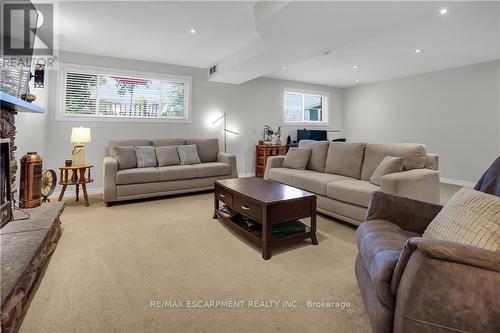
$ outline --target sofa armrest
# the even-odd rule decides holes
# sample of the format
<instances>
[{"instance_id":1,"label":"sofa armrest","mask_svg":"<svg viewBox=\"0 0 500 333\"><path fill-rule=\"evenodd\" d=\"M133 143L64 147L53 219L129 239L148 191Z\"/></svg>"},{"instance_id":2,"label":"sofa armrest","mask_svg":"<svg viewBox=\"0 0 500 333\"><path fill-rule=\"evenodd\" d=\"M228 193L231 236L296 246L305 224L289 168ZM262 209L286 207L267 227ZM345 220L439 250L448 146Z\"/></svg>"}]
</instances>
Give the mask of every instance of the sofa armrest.
<instances>
[{"instance_id":1,"label":"sofa armrest","mask_svg":"<svg viewBox=\"0 0 500 333\"><path fill-rule=\"evenodd\" d=\"M236 157L235 155L227 153L222 152L218 152L217 157L217 161L220 162L227 164L231 166L231 174L232 178L238 178L237 162Z\"/></svg>"},{"instance_id":2,"label":"sofa armrest","mask_svg":"<svg viewBox=\"0 0 500 333\"><path fill-rule=\"evenodd\" d=\"M454 331L467 332L492 332L498 329L498 322L500 314L495 309L500 308L500 292L498 288L500 281L500 253L458 243L427 238L417 237L408 240L405 246L392 276L391 291L396 297L396 307L394 319L394 332L412 331L428 331L424 328L435 329L449 328Z\"/></svg>"},{"instance_id":3,"label":"sofa armrest","mask_svg":"<svg viewBox=\"0 0 500 333\"><path fill-rule=\"evenodd\" d=\"M103 163L103 175L104 193L103 198L105 203L116 201L116 177L118 170L118 163L116 159L110 156L105 156Z\"/></svg>"},{"instance_id":4,"label":"sofa armrest","mask_svg":"<svg viewBox=\"0 0 500 333\"><path fill-rule=\"evenodd\" d=\"M381 179L381 190L388 193L396 194L410 198L433 203L440 203L439 187L440 183L438 170L422 169L416 169L384 175Z\"/></svg>"},{"instance_id":5,"label":"sofa armrest","mask_svg":"<svg viewBox=\"0 0 500 333\"><path fill-rule=\"evenodd\" d=\"M268 170L272 168L278 168L282 166L283 161L285 157L284 155L278 155L274 156L269 156L267 159L266 168L265 173L263 178L265 179L269 179L267 177Z\"/></svg>"},{"instance_id":6,"label":"sofa armrest","mask_svg":"<svg viewBox=\"0 0 500 333\"><path fill-rule=\"evenodd\" d=\"M430 153L426 154L425 164L425 168L428 169L434 170L438 170L439 166L439 155L437 154Z\"/></svg>"},{"instance_id":7,"label":"sofa armrest","mask_svg":"<svg viewBox=\"0 0 500 333\"><path fill-rule=\"evenodd\" d=\"M379 219L388 220L406 230L422 234L430 222L432 221L442 208L442 206L434 204L379 191L376 191L373 195L367 211L365 221Z\"/></svg>"}]
</instances>

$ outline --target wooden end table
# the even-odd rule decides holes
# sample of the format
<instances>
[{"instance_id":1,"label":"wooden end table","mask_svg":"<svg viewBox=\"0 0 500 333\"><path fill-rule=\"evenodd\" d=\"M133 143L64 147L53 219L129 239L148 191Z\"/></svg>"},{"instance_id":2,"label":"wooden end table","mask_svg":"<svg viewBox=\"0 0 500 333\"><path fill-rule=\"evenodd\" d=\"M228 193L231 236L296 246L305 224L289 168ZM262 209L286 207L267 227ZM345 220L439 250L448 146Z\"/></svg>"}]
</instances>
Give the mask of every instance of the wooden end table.
<instances>
[{"instance_id":1,"label":"wooden end table","mask_svg":"<svg viewBox=\"0 0 500 333\"><path fill-rule=\"evenodd\" d=\"M254 177L219 180L215 181L214 202L214 219L219 218L221 222L262 248L262 258L266 260L270 259L273 248L280 245L298 242L310 238L313 245L318 245L316 234L316 195L290 186ZM304 225L304 232L278 237L272 234L273 226L290 221L297 220L310 217L310 226ZM234 211L262 225L261 230L249 231L226 216L219 209L219 201Z\"/></svg>"},{"instance_id":2,"label":"wooden end table","mask_svg":"<svg viewBox=\"0 0 500 333\"><path fill-rule=\"evenodd\" d=\"M79 201L79 187L81 186L84 197L85 202L85 206L89 206L86 184L90 183L94 181L91 177L90 170L95 165L91 164L80 165L82 166L59 167L60 173L60 177L59 184L63 186L60 194L58 200L61 201L64 195L66 189L68 185L76 185L76 201Z\"/></svg>"}]
</instances>

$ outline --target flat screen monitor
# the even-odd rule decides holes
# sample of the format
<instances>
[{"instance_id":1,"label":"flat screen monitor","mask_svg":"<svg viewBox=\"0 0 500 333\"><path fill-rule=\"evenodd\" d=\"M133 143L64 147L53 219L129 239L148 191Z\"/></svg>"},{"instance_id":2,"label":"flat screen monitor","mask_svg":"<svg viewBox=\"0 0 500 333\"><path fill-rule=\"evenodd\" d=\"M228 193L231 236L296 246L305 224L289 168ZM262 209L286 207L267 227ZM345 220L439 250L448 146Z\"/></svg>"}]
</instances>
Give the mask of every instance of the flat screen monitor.
<instances>
[{"instance_id":1,"label":"flat screen monitor","mask_svg":"<svg viewBox=\"0 0 500 333\"><path fill-rule=\"evenodd\" d=\"M327 131L325 130L308 130L305 129L301 130L297 130L297 141L300 141L304 139L312 140L317 141L326 141L327 139Z\"/></svg>"}]
</instances>

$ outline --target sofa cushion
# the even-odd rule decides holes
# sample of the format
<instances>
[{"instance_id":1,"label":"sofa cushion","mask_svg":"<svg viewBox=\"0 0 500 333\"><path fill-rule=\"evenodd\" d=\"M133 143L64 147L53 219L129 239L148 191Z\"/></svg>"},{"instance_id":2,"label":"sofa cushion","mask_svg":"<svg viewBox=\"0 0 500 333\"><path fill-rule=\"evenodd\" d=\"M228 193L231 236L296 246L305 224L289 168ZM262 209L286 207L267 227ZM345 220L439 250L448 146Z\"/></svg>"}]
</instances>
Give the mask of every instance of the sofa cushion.
<instances>
[{"instance_id":1,"label":"sofa cushion","mask_svg":"<svg viewBox=\"0 0 500 333\"><path fill-rule=\"evenodd\" d=\"M384 175L397 172L401 172L403 168L404 159L401 157L386 156L380 163L375 170L370 178L369 182L375 185L380 186L381 179Z\"/></svg>"},{"instance_id":2,"label":"sofa cushion","mask_svg":"<svg viewBox=\"0 0 500 333\"><path fill-rule=\"evenodd\" d=\"M294 175L304 173L311 172L313 171L302 170L283 168L272 168L267 171L267 178L270 180L282 183L289 185L292 185L292 179Z\"/></svg>"},{"instance_id":3,"label":"sofa cushion","mask_svg":"<svg viewBox=\"0 0 500 333\"><path fill-rule=\"evenodd\" d=\"M419 234L404 230L392 222L385 220L371 220L365 222L359 226L356 232L356 240L359 253L366 270L369 274L373 287L376 291L379 298L387 307L393 308L394 304L394 298L390 291L392 275L404 245L409 238L421 236Z\"/></svg>"},{"instance_id":4,"label":"sofa cushion","mask_svg":"<svg viewBox=\"0 0 500 333\"><path fill-rule=\"evenodd\" d=\"M134 146L132 147L139 146L149 146L153 144L150 140L142 139L126 139L124 140L110 140L108 144L108 151L110 156L113 156L113 147L116 146Z\"/></svg>"},{"instance_id":5,"label":"sofa cushion","mask_svg":"<svg viewBox=\"0 0 500 333\"><path fill-rule=\"evenodd\" d=\"M167 146L177 146L184 145L186 144L185 139L154 139L156 140L152 140L152 145L156 147Z\"/></svg>"},{"instance_id":6,"label":"sofa cushion","mask_svg":"<svg viewBox=\"0 0 500 333\"><path fill-rule=\"evenodd\" d=\"M366 143L330 143L326 161L325 172L340 175L357 179L360 179L362 165L365 147Z\"/></svg>"},{"instance_id":7,"label":"sofa cushion","mask_svg":"<svg viewBox=\"0 0 500 333\"><path fill-rule=\"evenodd\" d=\"M332 182L336 182L338 181L351 179L350 178L343 176L311 171L310 172L302 173L293 175L292 186L311 192L321 195L326 196L327 189L327 185Z\"/></svg>"},{"instance_id":8,"label":"sofa cushion","mask_svg":"<svg viewBox=\"0 0 500 333\"><path fill-rule=\"evenodd\" d=\"M306 169L321 172L325 172L325 166L328 148L330 143L329 141L322 141L304 140L300 140L299 143L299 148L306 148L311 149L311 155L307 164Z\"/></svg>"},{"instance_id":9,"label":"sofa cushion","mask_svg":"<svg viewBox=\"0 0 500 333\"><path fill-rule=\"evenodd\" d=\"M139 168L152 167L156 167L158 164L155 149L155 147L151 146L135 146L135 151L137 159L137 167Z\"/></svg>"},{"instance_id":10,"label":"sofa cushion","mask_svg":"<svg viewBox=\"0 0 500 333\"><path fill-rule=\"evenodd\" d=\"M305 170L307 164L311 153L311 149L301 148L290 148L285 157L282 164L282 167L296 169L301 170Z\"/></svg>"},{"instance_id":11,"label":"sofa cushion","mask_svg":"<svg viewBox=\"0 0 500 333\"><path fill-rule=\"evenodd\" d=\"M426 150L425 146L421 144L405 143L399 143L397 144L367 144L365 150L365 155L361 175L361 180L369 180L373 173L384 157L389 156L404 157L404 170L409 170L423 168L426 162Z\"/></svg>"},{"instance_id":12,"label":"sofa cushion","mask_svg":"<svg viewBox=\"0 0 500 333\"><path fill-rule=\"evenodd\" d=\"M197 178L198 176L198 170L197 165L177 165L173 166L166 166L158 168L159 172L159 181L166 181L179 180Z\"/></svg>"},{"instance_id":13,"label":"sofa cushion","mask_svg":"<svg viewBox=\"0 0 500 333\"><path fill-rule=\"evenodd\" d=\"M367 181L357 180L352 179L350 180L344 180L336 182L329 183L327 187L327 191L326 195L331 198L364 207L368 207L370 201L373 193L374 192L380 189L378 186L374 185Z\"/></svg>"},{"instance_id":14,"label":"sofa cushion","mask_svg":"<svg viewBox=\"0 0 500 333\"><path fill-rule=\"evenodd\" d=\"M216 176L227 175L231 174L232 171L231 166L225 163L219 162L207 162L209 163L204 163L196 165L196 166L198 170L198 177L211 177Z\"/></svg>"},{"instance_id":15,"label":"sofa cushion","mask_svg":"<svg viewBox=\"0 0 500 333\"><path fill-rule=\"evenodd\" d=\"M182 146L177 146L177 151L179 156L180 162L181 165L183 165L200 164L201 162L198 154L196 145L186 145Z\"/></svg>"},{"instance_id":16,"label":"sofa cushion","mask_svg":"<svg viewBox=\"0 0 500 333\"><path fill-rule=\"evenodd\" d=\"M158 165L159 166L179 165L180 161L178 153L177 148L176 146L159 146L155 148Z\"/></svg>"},{"instance_id":17,"label":"sofa cushion","mask_svg":"<svg viewBox=\"0 0 500 333\"><path fill-rule=\"evenodd\" d=\"M451 241L474 246L493 251L500 251L500 197L478 191L468 188L462 188L445 204L443 208L427 227L423 236L447 241Z\"/></svg>"},{"instance_id":18,"label":"sofa cushion","mask_svg":"<svg viewBox=\"0 0 500 333\"><path fill-rule=\"evenodd\" d=\"M153 167L147 168L136 168L124 170L118 170L116 177L116 185L132 184L143 183L156 182L160 181L160 174L157 168Z\"/></svg>"},{"instance_id":19,"label":"sofa cushion","mask_svg":"<svg viewBox=\"0 0 500 333\"><path fill-rule=\"evenodd\" d=\"M112 156L117 160L118 164L118 169L123 170L137 167L137 160L134 146L113 146L112 151Z\"/></svg>"},{"instance_id":20,"label":"sofa cushion","mask_svg":"<svg viewBox=\"0 0 500 333\"><path fill-rule=\"evenodd\" d=\"M217 162L217 154L219 150L218 138L207 138L205 139L186 139L186 145L196 145L199 157L202 163L211 162Z\"/></svg>"}]
</instances>

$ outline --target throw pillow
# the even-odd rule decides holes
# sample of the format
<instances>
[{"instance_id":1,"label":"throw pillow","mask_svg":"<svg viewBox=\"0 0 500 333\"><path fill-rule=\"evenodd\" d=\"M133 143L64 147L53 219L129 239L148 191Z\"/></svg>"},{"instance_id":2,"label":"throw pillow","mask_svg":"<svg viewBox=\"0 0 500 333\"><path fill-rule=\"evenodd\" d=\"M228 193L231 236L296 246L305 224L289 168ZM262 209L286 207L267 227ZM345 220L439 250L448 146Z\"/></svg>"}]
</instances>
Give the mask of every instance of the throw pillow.
<instances>
[{"instance_id":1,"label":"throw pillow","mask_svg":"<svg viewBox=\"0 0 500 333\"><path fill-rule=\"evenodd\" d=\"M469 188L462 188L447 202L443 208L425 230L423 236L443 240L457 242L482 248L494 251L500 251L500 198L496 196L477 191Z\"/></svg>"},{"instance_id":2,"label":"throw pillow","mask_svg":"<svg viewBox=\"0 0 500 333\"><path fill-rule=\"evenodd\" d=\"M311 153L311 149L299 148L290 148L283 161L282 167L287 168L303 170L305 169L310 157Z\"/></svg>"},{"instance_id":3,"label":"throw pillow","mask_svg":"<svg viewBox=\"0 0 500 333\"><path fill-rule=\"evenodd\" d=\"M379 164L370 178L369 182L375 185L380 186L382 176L388 174L398 172L402 172L404 163L404 158L400 157L386 156Z\"/></svg>"},{"instance_id":4,"label":"throw pillow","mask_svg":"<svg viewBox=\"0 0 500 333\"><path fill-rule=\"evenodd\" d=\"M117 160L118 164L118 169L121 170L133 168L137 168L137 160L135 150L133 146L112 146L112 153L113 157Z\"/></svg>"},{"instance_id":5,"label":"throw pillow","mask_svg":"<svg viewBox=\"0 0 500 333\"><path fill-rule=\"evenodd\" d=\"M139 168L152 167L156 167L157 165L157 160L154 146L136 146L135 149L137 160L137 167Z\"/></svg>"},{"instance_id":6,"label":"throw pillow","mask_svg":"<svg viewBox=\"0 0 500 333\"><path fill-rule=\"evenodd\" d=\"M360 179L361 172L366 143L330 143L327 155L325 168L325 172L333 174L340 175L357 179Z\"/></svg>"},{"instance_id":7,"label":"throw pillow","mask_svg":"<svg viewBox=\"0 0 500 333\"><path fill-rule=\"evenodd\" d=\"M325 172L325 166L327 154L330 142L328 141L320 141L304 140L299 141L299 148L306 148L311 149L311 155L307 164L306 169L312 170L320 172Z\"/></svg>"},{"instance_id":8,"label":"throw pillow","mask_svg":"<svg viewBox=\"0 0 500 333\"><path fill-rule=\"evenodd\" d=\"M200 164L201 162L198 153L196 145L192 144L194 145L188 145L178 146L177 149L180 160L180 164L183 165Z\"/></svg>"},{"instance_id":9,"label":"throw pillow","mask_svg":"<svg viewBox=\"0 0 500 333\"><path fill-rule=\"evenodd\" d=\"M158 166L162 167L163 166L178 165L181 163L180 162L176 146L159 146L161 147L156 147L156 155L158 162Z\"/></svg>"}]
</instances>

